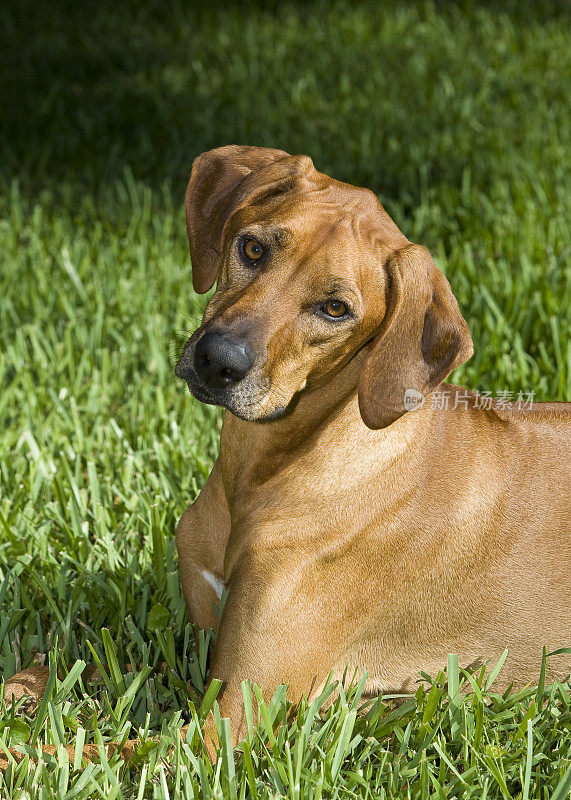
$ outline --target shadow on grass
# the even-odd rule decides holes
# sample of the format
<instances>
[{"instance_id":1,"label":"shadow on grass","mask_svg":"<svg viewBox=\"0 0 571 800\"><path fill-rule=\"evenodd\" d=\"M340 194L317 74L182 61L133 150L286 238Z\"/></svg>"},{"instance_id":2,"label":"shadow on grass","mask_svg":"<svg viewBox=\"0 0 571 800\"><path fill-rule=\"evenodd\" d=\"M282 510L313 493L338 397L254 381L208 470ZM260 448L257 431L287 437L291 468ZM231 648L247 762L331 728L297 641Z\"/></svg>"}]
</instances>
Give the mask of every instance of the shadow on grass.
<instances>
[{"instance_id":1,"label":"shadow on grass","mask_svg":"<svg viewBox=\"0 0 571 800\"><path fill-rule=\"evenodd\" d=\"M2 113L1 177L19 176L28 191L65 181L91 193L128 167L146 183L184 185L193 157L204 149L232 142L272 146L311 154L319 168L397 198L404 205L416 203L424 183L460 183L466 165L472 170L473 180L485 187L492 169L515 170L518 154L549 160L539 128L558 127L558 104L566 89L557 61L566 21L565 3L439 3L335 3L247 2L233 3L134 2L78 4L64 1L41 5L11 0L0 12L5 41L1 71Z\"/></svg>"}]
</instances>

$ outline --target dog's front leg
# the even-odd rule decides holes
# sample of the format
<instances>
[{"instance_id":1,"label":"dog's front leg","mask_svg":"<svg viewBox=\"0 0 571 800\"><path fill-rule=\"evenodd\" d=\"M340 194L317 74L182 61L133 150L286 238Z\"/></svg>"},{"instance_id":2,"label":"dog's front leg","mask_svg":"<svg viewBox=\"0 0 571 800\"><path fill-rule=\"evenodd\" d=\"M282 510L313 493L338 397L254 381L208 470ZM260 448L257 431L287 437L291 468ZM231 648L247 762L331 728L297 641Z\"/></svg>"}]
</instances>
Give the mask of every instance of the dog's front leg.
<instances>
[{"instance_id":1,"label":"dog's front leg","mask_svg":"<svg viewBox=\"0 0 571 800\"><path fill-rule=\"evenodd\" d=\"M222 681L223 685L219 700L221 716L229 718L233 744L237 744L247 734L241 684L246 679L260 687L265 701L269 702L276 688L283 683L288 685L287 698L295 704L305 695L309 698L316 693L339 658L349 632L338 598L326 585L318 586L314 564L302 569L270 550L265 557L245 555L240 557L238 574L233 573L219 629L210 675ZM217 742L213 719L208 718L206 739L213 756Z\"/></svg>"},{"instance_id":2,"label":"dog's front leg","mask_svg":"<svg viewBox=\"0 0 571 800\"><path fill-rule=\"evenodd\" d=\"M219 604L223 586L224 555L230 531L230 516L220 473L219 463L217 460L209 477L195 502L182 516L177 526L176 541L179 557L179 567L182 586L189 620L196 623L202 628L216 628L218 621L212 604Z\"/></svg>"}]
</instances>

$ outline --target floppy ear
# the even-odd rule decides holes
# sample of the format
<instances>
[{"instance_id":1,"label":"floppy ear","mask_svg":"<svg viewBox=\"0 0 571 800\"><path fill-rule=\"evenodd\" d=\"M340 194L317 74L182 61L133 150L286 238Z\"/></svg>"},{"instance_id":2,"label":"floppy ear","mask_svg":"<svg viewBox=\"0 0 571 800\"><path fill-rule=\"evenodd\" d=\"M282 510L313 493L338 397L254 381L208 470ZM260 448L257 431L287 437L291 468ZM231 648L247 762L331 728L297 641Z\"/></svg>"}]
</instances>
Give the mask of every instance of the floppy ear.
<instances>
[{"instance_id":1,"label":"floppy ear","mask_svg":"<svg viewBox=\"0 0 571 800\"><path fill-rule=\"evenodd\" d=\"M425 396L444 380L451 371L466 361L473 354L473 345L468 327L460 312L457 302L443 273L437 268L426 249L417 245L410 245L391 254L386 266L390 282L390 291L387 312L379 331L372 343L361 373L359 383L359 405L362 419L369 428L376 429L388 426L406 412L404 401L405 391L410 390Z\"/></svg>"},{"instance_id":2,"label":"floppy ear","mask_svg":"<svg viewBox=\"0 0 571 800\"><path fill-rule=\"evenodd\" d=\"M308 157L291 156L282 150L256 147L230 145L208 151L200 155L194 160L185 198L185 209L195 292L206 293L216 281L223 240L224 226L230 215L250 197L256 184L256 175L275 162L283 162L279 172L282 176L289 171L307 171L312 163ZM265 185L280 176L270 172L261 182Z\"/></svg>"}]
</instances>

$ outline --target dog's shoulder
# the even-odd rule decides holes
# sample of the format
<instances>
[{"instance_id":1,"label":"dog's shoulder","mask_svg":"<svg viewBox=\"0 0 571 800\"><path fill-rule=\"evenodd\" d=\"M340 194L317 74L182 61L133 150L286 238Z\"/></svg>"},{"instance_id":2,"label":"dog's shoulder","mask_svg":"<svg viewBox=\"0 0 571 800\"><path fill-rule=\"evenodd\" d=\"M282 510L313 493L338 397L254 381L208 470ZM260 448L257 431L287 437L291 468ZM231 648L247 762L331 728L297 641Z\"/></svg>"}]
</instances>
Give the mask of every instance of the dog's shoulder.
<instances>
[{"instance_id":1,"label":"dog's shoulder","mask_svg":"<svg viewBox=\"0 0 571 800\"><path fill-rule=\"evenodd\" d=\"M545 424L558 427L571 424L571 403L567 402L532 402L519 408L515 403L510 406L494 403L493 408L494 412L500 417L506 419L520 420L532 424Z\"/></svg>"}]
</instances>

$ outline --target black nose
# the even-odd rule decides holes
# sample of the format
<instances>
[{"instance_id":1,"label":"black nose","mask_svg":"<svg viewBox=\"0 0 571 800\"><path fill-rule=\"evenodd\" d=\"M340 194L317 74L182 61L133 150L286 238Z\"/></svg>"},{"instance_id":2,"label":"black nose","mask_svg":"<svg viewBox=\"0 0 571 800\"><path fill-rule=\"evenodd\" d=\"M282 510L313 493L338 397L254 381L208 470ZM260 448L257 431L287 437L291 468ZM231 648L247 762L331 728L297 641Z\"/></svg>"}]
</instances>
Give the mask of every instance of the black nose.
<instances>
[{"instance_id":1,"label":"black nose","mask_svg":"<svg viewBox=\"0 0 571 800\"><path fill-rule=\"evenodd\" d=\"M228 334L216 331L211 331L202 336L195 348L195 370L208 386L215 388L220 388L241 381L248 373L252 367L255 359L253 352L246 342L232 338Z\"/></svg>"}]
</instances>

